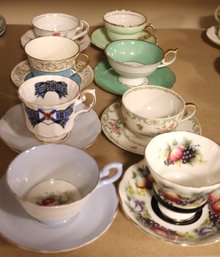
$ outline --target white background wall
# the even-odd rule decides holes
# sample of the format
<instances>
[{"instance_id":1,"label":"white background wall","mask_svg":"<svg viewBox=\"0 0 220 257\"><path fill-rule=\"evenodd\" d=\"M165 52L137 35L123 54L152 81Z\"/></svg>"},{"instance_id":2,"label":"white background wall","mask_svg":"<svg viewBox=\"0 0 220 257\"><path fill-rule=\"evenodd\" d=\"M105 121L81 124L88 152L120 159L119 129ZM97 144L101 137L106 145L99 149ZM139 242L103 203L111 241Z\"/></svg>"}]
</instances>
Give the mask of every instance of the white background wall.
<instances>
[{"instance_id":1,"label":"white background wall","mask_svg":"<svg viewBox=\"0 0 220 257\"><path fill-rule=\"evenodd\" d=\"M148 17L149 21L159 28L207 28L213 25L215 22L213 15L215 8L220 4L220 0L106 0L30 0L0 0L0 14L4 16L8 24L30 24L33 17L40 14L48 12L64 12L85 20L92 26L102 24L102 18L104 13L109 10L120 9L135 10L143 13Z\"/></svg>"}]
</instances>

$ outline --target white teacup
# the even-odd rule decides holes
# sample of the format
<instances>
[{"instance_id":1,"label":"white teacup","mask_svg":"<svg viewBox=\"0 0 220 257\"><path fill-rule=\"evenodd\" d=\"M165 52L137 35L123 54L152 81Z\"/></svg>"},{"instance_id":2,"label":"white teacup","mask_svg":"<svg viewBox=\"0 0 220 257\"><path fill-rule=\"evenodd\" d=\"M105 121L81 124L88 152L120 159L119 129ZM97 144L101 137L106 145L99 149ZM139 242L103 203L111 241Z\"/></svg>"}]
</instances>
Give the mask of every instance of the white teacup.
<instances>
[{"instance_id":1,"label":"white teacup","mask_svg":"<svg viewBox=\"0 0 220 257\"><path fill-rule=\"evenodd\" d=\"M108 36L112 41L116 40L125 39L141 39L143 36L143 32L145 31L149 32L149 37L154 34L155 27L151 24L148 24L148 21L146 16L138 12L127 10L113 10L115 11L106 12L103 17L104 21L104 25ZM145 37L146 39L146 34Z\"/></svg>"},{"instance_id":2,"label":"white teacup","mask_svg":"<svg viewBox=\"0 0 220 257\"><path fill-rule=\"evenodd\" d=\"M27 150L18 155L10 164L7 171L7 183L11 192L21 205L31 217L44 224L50 226L59 226L72 221L79 215L82 208L96 189L114 182L119 179L122 173L122 163L109 163L100 171L95 160L84 151L70 146L59 144L45 144ZM114 168L114 174L112 171Z\"/></svg>"},{"instance_id":3,"label":"white teacup","mask_svg":"<svg viewBox=\"0 0 220 257\"><path fill-rule=\"evenodd\" d=\"M173 91L169 89L157 86L149 85L144 85L140 86L134 87L125 92L122 97L122 116L128 128L132 131L136 133L151 136L175 130L179 123L184 121L192 117L196 113L196 108L195 104L189 103L185 103L184 99L180 95Z\"/></svg>"},{"instance_id":4,"label":"white teacup","mask_svg":"<svg viewBox=\"0 0 220 257\"><path fill-rule=\"evenodd\" d=\"M214 13L215 18L218 23L217 28L217 29L216 33L219 38L220 38L220 4L216 9Z\"/></svg>"},{"instance_id":5,"label":"white teacup","mask_svg":"<svg viewBox=\"0 0 220 257\"><path fill-rule=\"evenodd\" d=\"M46 13L41 15L37 16L32 19L32 23L34 32L37 37L48 36L60 36L67 37L73 40L75 40L81 37L82 37L89 32L89 28L90 28L89 24L85 21L64 13Z\"/></svg>"},{"instance_id":6,"label":"white teacup","mask_svg":"<svg viewBox=\"0 0 220 257\"><path fill-rule=\"evenodd\" d=\"M75 117L92 109L95 104L96 100L95 90L89 89L80 92L80 89L76 82L63 76L51 75L52 76L41 75L27 80L19 87L18 92L19 97L22 101L24 106L24 111L27 128L38 140L45 142L57 142L66 137L68 133L73 129ZM76 110L77 106L86 100L86 95L89 95L93 98L90 104L87 108L80 110Z\"/></svg>"},{"instance_id":7,"label":"white teacup","mask_svg":"<svg viewBox=\"0 0 220 257\"><path fill-rule=\"evenodd\" d=\"M39 37L32 40L27 43L25 47L25 52L28 58L31 68L32 72L34 76L45 75L62 75L67 77L71 77L76 70L81 70L85 68L89 62L89 56L83 53L80 53L80 48L78 44L69 38L61 37L46 36L44 37Z\"/></svg>"}]
</instances>

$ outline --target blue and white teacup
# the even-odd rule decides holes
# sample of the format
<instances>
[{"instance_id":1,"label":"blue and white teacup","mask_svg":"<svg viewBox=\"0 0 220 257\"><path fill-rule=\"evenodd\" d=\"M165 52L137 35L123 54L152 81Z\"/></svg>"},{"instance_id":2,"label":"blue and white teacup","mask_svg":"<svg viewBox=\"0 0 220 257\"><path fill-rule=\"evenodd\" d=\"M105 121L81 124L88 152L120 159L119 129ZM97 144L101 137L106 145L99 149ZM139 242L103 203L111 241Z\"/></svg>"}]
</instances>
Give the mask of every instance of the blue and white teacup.
<instances>
[{"instance_id":1,"label":"blue and white teacup","mask_svg":"<svg viewBox=\"0 0 220 257\"><path fill-rule=\"evenodd\" d=\"M64 76L52 75L48 76L44 75L40 76L34 77L24 82L18 89L18 94L23 103L26 123L28 130L39 140L43 142L50 143L57 142L65 138L72 129L74 125L74 120L79 114L87 112L91 110L95 104L96 100L95 89L88 89L81 92L79 87L76 82ZM90 94L91 103L85 108L77 108L77 106L84 102L87 98Z\"/></svg>"},{"instance_id":2,"label":"blue and white teacup","mask_svg":"<svg viewBox=\"0 0 220 257\"><path fill-rule=\"evenodd\" d=\"M80 53L80 48L78 44L69 38L57 36L58 37L50 36L36 38L28 42L25 47L25 52L28 58L31 68L33 76L48 75L61 75L66 77L70 77L76 72L84 69L89 63L89 57L84 53Z\"/></svg>"}]
</instances>

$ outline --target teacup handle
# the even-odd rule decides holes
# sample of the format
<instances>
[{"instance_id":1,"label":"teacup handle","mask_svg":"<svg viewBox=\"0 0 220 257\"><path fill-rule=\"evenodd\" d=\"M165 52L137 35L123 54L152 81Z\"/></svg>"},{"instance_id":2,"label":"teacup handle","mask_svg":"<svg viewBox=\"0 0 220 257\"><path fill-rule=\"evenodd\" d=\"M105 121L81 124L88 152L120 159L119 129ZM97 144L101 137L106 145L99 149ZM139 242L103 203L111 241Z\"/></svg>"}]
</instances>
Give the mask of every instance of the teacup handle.
<instances>
[{"instance_id":1,"label":"teacup handle","mask_svg":"<svg viewBox=\"0 0 220 257\"><path fill-rule=\"evenodd\" d=\"M152 36L154 35L156 28L153 24L149 23L144 29L145 32L147 32L147 35L145 34L139 37L139 40L146 40Z\"/></svg>"},{"instance_id":2,"label":"teacup handle","mask_svg":"<svg viewBox=\"0 0 220 257\"><path fill-rule=\"evenodd\" d=\"M164 59L163 59L158 67L159 68L167 66L173 63L176 59L177 51L178 53L179 49L170 49L166 51L164 55ZM170 60L166 61L166 59L167 59L169 55L171 55Z\"/></svg>"},{"instance_id":3,"label":"teacup handle","mask_svg":"<svg viewBox=\"0 0 220 257\"><path fill-rule=\"evenodd\" d=\"M84 53L79 53L76 58L75 61L75 70L78 72L82 70L86 67L88 66L90 60L88 55Z\"/></svg>"},{"instance_id":4,"label":"teacup handle","mask_svg":"<svg viewBox=\"0 0 220 257\"><path fill-rule=\"evenodd\" d=\"M185 106L185 112L183 118L179 121L181 122L185 121L189 119L195 115L197 108L197 106L193 103L186 103Z\"/></svg>"},{"instance_id":5,"label":"teacup handle","mask_svg":"<svg viewBox=\"0 0 220 257\"><path fill-rule=\"evenodd\" d=\"M219 5L215 11L214 15L217 22L220 23L220 7Z\"/></svg>"},{"instance_id":6,"label":"teacup handle","mask_svg":"<svg viewBox=\"0 0 220 257\"><path fill-rule=\"evenodd\" d=\"M97 186L97 188L99 188L105 185L107 185L113 183L118 180L121 176L123 171L123 167L122 163L114 162L112 163L110 163L105 166L104 167L101 171L100 174L100 178L99 182ZM116 170L114 174L111 177L111 169L115 169Z\"/></svg>"},{"instance_id":7,"label":"teacup handle","mask_svg":"<svg viewBox=\"0 0 220 257\"><path fill-rule=\"evenodd\" d=\"M78 38L82 37L89 32L90 26L86 21L82 20L80 20L80 26L77 28L76 33L76 35L71 39L73 40L80 39Z\"/></svg>"},{"instance_id":8,"label":"teacup handle","mask_svg":"<svg viewBox=\"0 0 220 257\"><path fill-rule=\"evenodd\" d=\"M95 89L88 89L86 90L82 91L80 96L74 103L74 118L78 115L82 113L88 112L92 109L96 102L96 98ZM86 94L90 94L92 97L92 102L89 104L88 108L83 109L78 111L76 111L76 107L80 104L82 103L87 99Z\"/></svg>"}]
</instances>

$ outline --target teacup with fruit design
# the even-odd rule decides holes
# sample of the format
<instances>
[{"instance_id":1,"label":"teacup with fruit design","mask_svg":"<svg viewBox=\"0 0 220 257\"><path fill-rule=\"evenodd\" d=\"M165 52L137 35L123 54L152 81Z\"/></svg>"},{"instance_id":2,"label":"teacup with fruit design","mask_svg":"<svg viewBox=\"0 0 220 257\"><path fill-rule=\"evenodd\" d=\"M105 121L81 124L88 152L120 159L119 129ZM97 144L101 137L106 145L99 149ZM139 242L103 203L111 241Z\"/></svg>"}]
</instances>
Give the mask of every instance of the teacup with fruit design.
<instances>
[{"instance_id":1,"label":"teacup with fruit design","mask_svg":"<svg viewBox=\"0 0 220 257\"><path fill-rule=\"evenodd\" d=\"M201 209L207 202L210 193L220 188L220 147L218 144L206 137L189 132L181 131L175 131L158 135L151 139L145 150L145 159L151 174L155 182L153 186L155 195L158 201L167 208L180 213L194 213Z\"/></svg>"}]
</instances>

